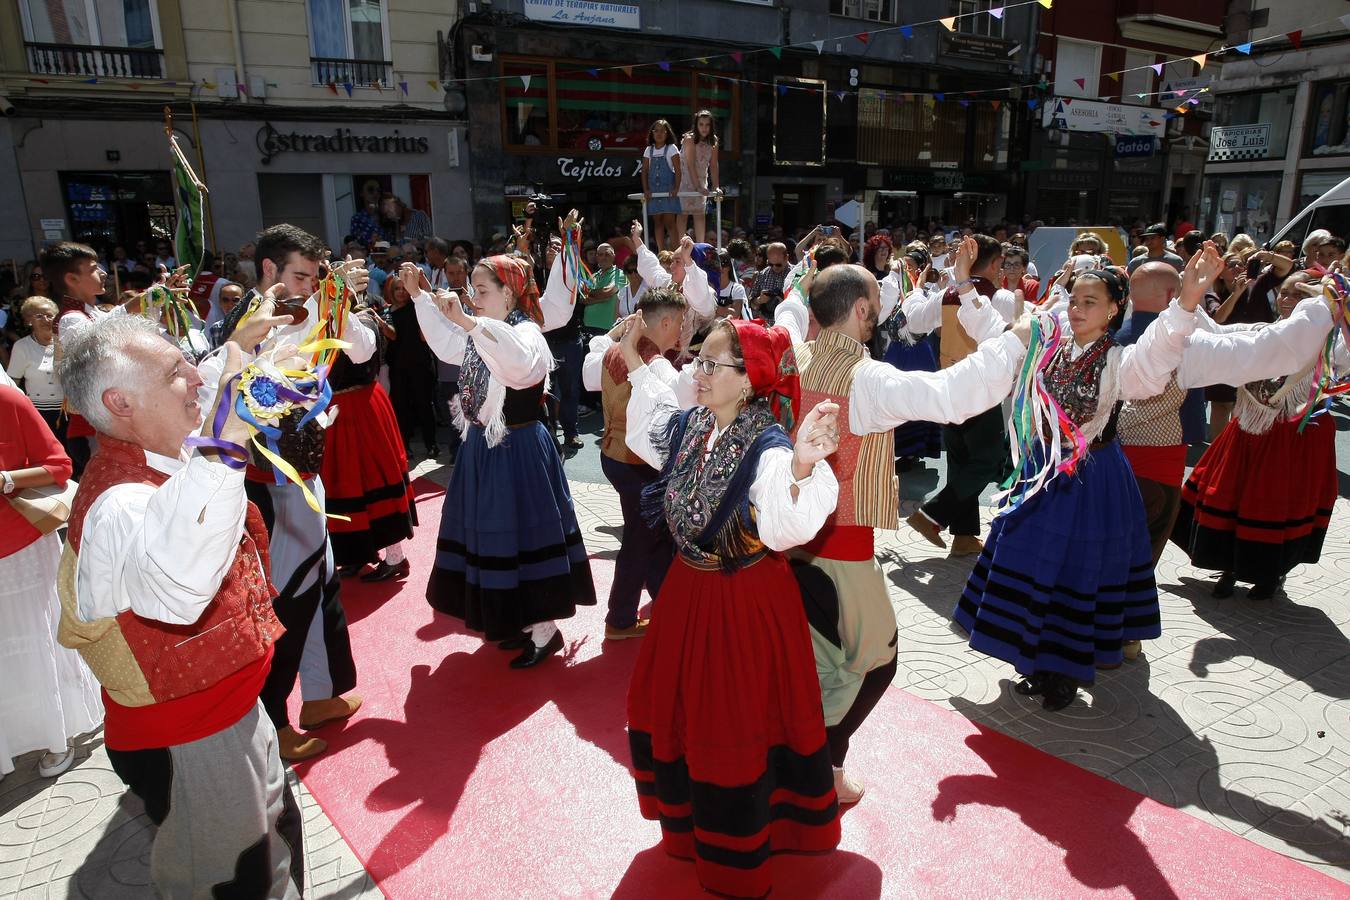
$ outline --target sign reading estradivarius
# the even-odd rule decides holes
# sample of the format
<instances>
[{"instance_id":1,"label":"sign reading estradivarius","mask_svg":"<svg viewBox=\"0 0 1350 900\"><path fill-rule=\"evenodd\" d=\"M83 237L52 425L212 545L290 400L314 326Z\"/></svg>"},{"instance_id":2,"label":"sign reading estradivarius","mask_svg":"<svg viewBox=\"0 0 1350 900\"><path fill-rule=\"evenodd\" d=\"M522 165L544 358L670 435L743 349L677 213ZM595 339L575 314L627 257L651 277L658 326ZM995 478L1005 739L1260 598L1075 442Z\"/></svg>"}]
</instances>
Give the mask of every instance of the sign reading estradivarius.
<instances>
[{"instance_id":1,"label":"sign reading estradivarius","mask_svg":"<svg viewBox=\"0 0 1350 900\"><path fill-rule=\"evenodd\" d=\"M603 2L592 0L524 0L524 9L526 17L533 20L553 23L634 30L640 30L640 9L637 5Z\"/></svg>"}]
</instances>

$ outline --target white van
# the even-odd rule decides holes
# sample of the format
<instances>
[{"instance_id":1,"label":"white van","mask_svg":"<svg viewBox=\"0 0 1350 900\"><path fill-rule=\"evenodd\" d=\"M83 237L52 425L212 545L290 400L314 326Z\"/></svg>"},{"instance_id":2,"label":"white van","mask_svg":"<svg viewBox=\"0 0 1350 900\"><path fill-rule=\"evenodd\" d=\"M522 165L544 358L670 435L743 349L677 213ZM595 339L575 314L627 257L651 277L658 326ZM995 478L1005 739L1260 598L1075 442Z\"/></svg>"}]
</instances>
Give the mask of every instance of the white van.
<instances>
[{"instance_id":1,"label":"white van","mask_svg":"<svg viewBox=\"0 0 1350 900\"><path fill-rule=\"evenodd\" d=\"M1343 239L1350 238L1350 178L1346 178L1294 216L1271 240L1267 246L1272 247L1280 240L1291 240L1300 251L1306 235L1317 229L1326 229L1334 235Z\"/></svg>"}]
</instances>

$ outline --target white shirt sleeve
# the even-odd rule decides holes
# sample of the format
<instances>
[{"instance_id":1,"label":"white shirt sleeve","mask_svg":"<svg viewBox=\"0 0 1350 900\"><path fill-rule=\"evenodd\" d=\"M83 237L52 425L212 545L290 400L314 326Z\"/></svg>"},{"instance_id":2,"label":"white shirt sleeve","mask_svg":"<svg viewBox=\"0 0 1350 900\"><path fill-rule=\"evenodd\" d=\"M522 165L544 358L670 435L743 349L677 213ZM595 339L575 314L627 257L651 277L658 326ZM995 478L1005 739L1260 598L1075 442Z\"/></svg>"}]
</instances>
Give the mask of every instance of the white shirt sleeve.
<instances>
[{"instance_id":1,"label":"white shirt sleeve","mask_svg":"<svg viewBox=\"0 0 1350 900\"><path fill-rule=\"evenodd\" d=\"M637 266L644 283L652 288L660 288L669 285L672 280L672 276L660 264L658 257L647 248L645 242L637 244Z\"/></svg>"},{"instance_id":2,"label":"white shirt sleeve","mask_svg":"<svg viewBox=\"0 0 1350 900\"><path fill-rule=\"evenodd\" d=\"M588 352L583 362L582 373L583 388L588 391L600 391L602 387L602 371L604 355L615 342L610 339L606 333L592 338L588 347Z\"/></svg>"},{"instance_id":3,"label":"white shirt sleeve","mask_svg":"<svg viewBox=\"0 0 1350 900\"><path fill-rule=\"evenodd\" d=\"M900 299L900 283L896 273L892 272L879 282L880 296L880 306L879 321L884 322L889 319Z\"/></svg>"},{"instance_id":4,"label":"white shirt sleeve","mask_svg":"<svg viewBox=\"0 0 1350 900\"><path fill-rule=\"evenodd\" d=\"M974 288L969 287L959 294L960 304L957 310L958 321L969 337L978 344L996 337L1006 329L1007 323L992 301L977 292Z\"/></svg>"},{"instance_id":5,"label":"white shirt sleeve","mask_svg":"<svg viewBox=\"0 0 1350 900\"><path fill-rule=\"evenodd\" d=\"M941 311L944 289L936 289L929 291L917 286L901 303L902 309L906 317L909 329L912 333L921 334L932 332L941 326Z\"/></svg>"},{"instance_id":6,"label":"white shirt sleeve","mask_svg":"<svg viewBox=\"0 0 1350 900\"><path fill-rule=\"evenodd\" d=\"M793 345L799 345L805 343L809 322L809 313L798 292L793 292L776 306L773 324L782 326L789 332Z\"/></svg>"},{"instance_id":7,"label":"white shirt sleeve","mask_svg":"<svg viewBox=\"0 0 1350 900\"><path fill-rule=\"evenodd\" d=\"M1212 332L1198 328L1187 339L1177 377L1178 385L1186 389L1216 384L1240 385L1253 381L1290 375L1300 370L1317 356L1332 325L1331 314L1321 298L1310 298L1300 302L1287 318L1256 330L1247 329Z\"/></svg>"},{"instance_id":8,"label":"white shirt sleeve","mask_svg":"<svg viewBox=\"0 0 1350 900\"><path fill-rule=\"evenodd\" d=\"M351 345L345 352L352 362L358 364L367 362L374 355L376 348L376 337L373 330L357 316L348 313L346 317L342 339Z\"/></svg>"},{"instance_id":9,"label":"white shirt sleeve","mask_svg":"<svg viewBox=\"0 0 1350 900\"><path fill-rule=\"evenodd\" d=\"M1016 318L1016 297L1013 291L1005 289L997 289L990 301L993 306L1003 318L1006 324L1012 324Z\"/></svg>"},{"instance_id":10,"label":"white shirt sleeve","mask_svg":"<svg viewBox=\"0 0 1350 900\"><path fill-rule=\"evenodd\" d=\"M462 364L464 351L467 345L467 336L463 329L448 319L436 306L432 295L425 291L419 291L413 299L418 324L429 347L439 359L453 365Z\"/></svg>"},{"instance_id":11,"label":"white shirt sleeve","mask_svg":"<svg viewBox=\"0 0 1350 900\"><path fill-rule=\"evenodd\" d=\"M1141 400L1157 396L1163 392L1181 361L1186 339L1194 332L1196 316L1182 309L1175 299L1145 330L1136 343L1123 349L1119 370L1120 400Z\"/></svg>"},{"instance_id":12,"label":"white shirt sleeve","mask_svg":"<svg viewBox=\"0 0 1350 900\"><path fill-rule=\"evenodd\" d=\"M670 448L653 443L651 434L654 422L666 422L681 410L672 387L655 374L649 366L643 366L629 373L629 381L632 389L626 415L627 427L625 441L629 449L647 463L658 470L663 468Z\"/></svg>"},{"instance_id":13,"label":"white shirt sleeve","mask_svg":"<svg viewBox=\"0 0 1350 900\"><path fill-rule=\"evenodd\" d=\"M108 489L91 506L84 521L77 575L77 603L80 617L86 621L110 617L128 609L145 618L181 625L195 623L214 597L239 547L245 514L244 472L195 455L185 466L157 488L141 484L121 484Z\"/></svg>"},{"instance_id":14,"label":"white shirt sleeve","mask_svg":"<svg viewBox=\"0 0 1350 900\"><path fill-rule=\"evenodd\" d=\"M540 299L540 303L544 317L543 331L548 332L566 325L574 314L574 309L564 277L564 252L556 255Z\"/></svg>"},{"instance_id":15,"label":"white shirt sleeve","mask_svg":"<svg viewBox=\"0 0 1350 900\"><path fill-rule=\"evenodd\" d=\"M790 448L776 447L762 452L750 490L750 501L756 511L756 524L760 540L770 549L781 552L806 543L813 539L837 504L839 489L837 479L825 459L816 463L807 478L799 482L794 480L792 470L793 452ZM791 488L795 484L799 490L794 502Z\"/></svg>"},{"instance_id":16,"label":"white shirt sleeve","mask_svg":"<svg viewBox=\"0 0 1350 900\"><path fill-rule=\"evenodd\" d=\"M682 290L687 302L689 311L704 319L716 316L717 292L713 290L708 281L707 273L695 263L684 267Z\"/></svg>"},{"instance_id":17,"label":"white shirt sleeve","mask_svg":"<svg viewBox=\"0 0 1350 900\"><path fill-rule=\"evenodd\" d=\"M1009 331L981 345L977 350L955 364L939 372L905 372L879 361L865 360L855 370L849 401L849 424L851 432L858 435L887 431L909 421L930 421L942 423L959 423L999 404L1009 393L1026 351L1020 339Z\"/></svg>"},{"instance_id":18,"label":"white shirt sleeve","mask_svg":"<svg viewBox=\"0 0 1350 900\"><path fill-rule=\"evenodd\" d=\"M546 377L553 359L543 334L534 322L522 322L515 326L494 319L478 317L476 326L469 333L478 352L495 378L509 388L522 389L535 385Z\"/></svg>"}]
</instances>

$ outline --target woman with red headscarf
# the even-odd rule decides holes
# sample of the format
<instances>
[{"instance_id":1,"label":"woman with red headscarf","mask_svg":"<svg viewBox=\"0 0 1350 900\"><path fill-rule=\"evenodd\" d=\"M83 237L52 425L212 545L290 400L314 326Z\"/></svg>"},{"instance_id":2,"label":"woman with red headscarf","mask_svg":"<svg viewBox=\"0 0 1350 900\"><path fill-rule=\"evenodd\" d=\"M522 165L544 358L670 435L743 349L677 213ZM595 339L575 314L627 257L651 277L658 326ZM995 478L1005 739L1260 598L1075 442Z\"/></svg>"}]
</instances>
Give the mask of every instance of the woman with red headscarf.
<instances>
[{"instance_id":1,"label":"woman with red headscarf","mask_svg":"<svg viewBox=\"0 0 1350 900\"><path fill-rule=\"evenodd\" d=\"M504 649L522 651L510 664L512 668L531 668L562 649L563 638L555 620L572 617L578 605L595 605L596 599L589 563L557 447L542 421L542 401L554 359L541 329L546 320L529 263L523 257L499 255L482 260L472 271L473 295L466 308L453 292L427 293L425 277L415 264L404 263L398 275L414 296L419 325L433 351L443 360L463 347L455 423L465 437L445 496L437 554L426 592L431 607L462 620ZM550 295L550 321L570 318L570 302L555 288ZM556 261L552 283L562 284Z\"/></svg>"},{"instance_id":2,"label":"woman with red headscarf","mask_svg":"<svg viewBox=\"0 0 1350 900\"><path fill-rule=\"evenodd\" d=\"M672 856L693 859L703 887L726 895L763 896L773 885L768 855L783 851L828 851L839 841L838 807L807 620L798 584L782 551L811 540L835 507L839 486L825 458L838 447L837 404L822 402L802 421L796 445L789 438L801 399L788 330L740 320L720 320L707 336L694 365L698 406L681 412L671 388L649 372L637 350L645 325L635 316L621 344L633 389L627 410L627 446L662 474L643 493L643 514L668 526L678 552L662 586L631 683L628 704L629 738L642 815L662 822L663 845Z\"/></svg>"}]
</instances>

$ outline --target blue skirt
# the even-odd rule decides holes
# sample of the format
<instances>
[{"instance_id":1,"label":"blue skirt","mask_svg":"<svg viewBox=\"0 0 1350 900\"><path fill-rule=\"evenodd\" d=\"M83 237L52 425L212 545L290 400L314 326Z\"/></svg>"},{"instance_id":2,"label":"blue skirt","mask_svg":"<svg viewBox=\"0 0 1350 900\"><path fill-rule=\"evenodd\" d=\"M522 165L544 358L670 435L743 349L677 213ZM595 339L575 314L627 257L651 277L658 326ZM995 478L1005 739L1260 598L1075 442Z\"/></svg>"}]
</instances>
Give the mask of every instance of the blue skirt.
<instances>
[{"instance_id":1,"label":"blue skirt","mask_svg":"<svg viewBox=\"0 0 1350 900\"><path fill-rule=\"evenodd\" d=\"M589 563L557 448L544 427L538 422L511 430L499 446L488 448L482 427L472 426L465 437L446 493L434 567L428 583L427 598L432 607L462 620L492 641L517 636L526 625L574 616L577 605L595 605L596 597Z\"/></svg>"},{"instance_id":2,"label":"blue skirt","mask_svg":"<svg viewBox=\"0 0 1350 900\"><path fill-rule=\"evenodd\" d=\"M911 421L895 428L895 458L938 458L941 450L941 430L939 424L925 421ZM885 354L885 361L901 371L937 372L938 362L931 343L925 339L918 339L911 345L899 340L892 341Z\"/></svg>"},{"instance_id":3,"label":"blue skirt","mask_svg":"<svg viewBox=\"0 0 1350 900\"><path fill-rule=\"evenodd\" d=\"M1123 642L1160 637L1162 628L1146 517L1135 477L1117 441L1089 454L1073 476L1059 475L1041 492L1016 510L993 520L989 536L956 609L954 619L969 635L972 649L1011 663L1023 675L1048 672L1066 675L1084 684L1093 682L1097 666L1121 663Z\"/></svg>"}]
</instances>

